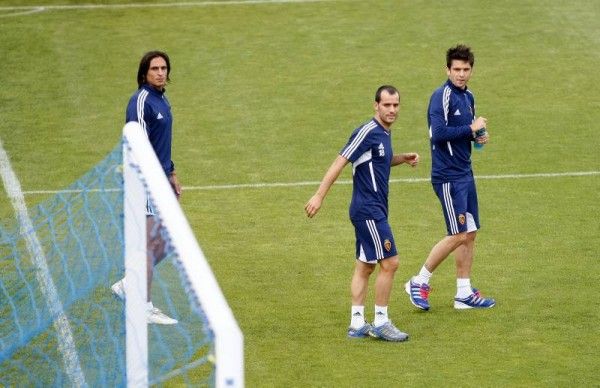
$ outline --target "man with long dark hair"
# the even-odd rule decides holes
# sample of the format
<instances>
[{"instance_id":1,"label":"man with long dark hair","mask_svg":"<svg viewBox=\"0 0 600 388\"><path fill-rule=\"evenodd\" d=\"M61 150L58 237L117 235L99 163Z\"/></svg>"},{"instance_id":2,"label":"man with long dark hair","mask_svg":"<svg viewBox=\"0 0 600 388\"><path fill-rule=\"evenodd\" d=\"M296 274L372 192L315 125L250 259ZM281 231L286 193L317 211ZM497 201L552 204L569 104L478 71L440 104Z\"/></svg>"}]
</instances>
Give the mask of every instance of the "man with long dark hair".
<instances>
[{"instance_id":1,"label":"man with long dark hair","mask_svg":"<svg viewBox=\"0 0 600 388\"><path fill-rule=\"evenodd\" d=\"M138 89L130 99L126 111L126 122L134 121L139 123L146 133L167 178L177 198L181 195L182 190L175 172L175 166L171 158L172 134L172 122L171 107L165 95L165 86L170 80L169 76L171 68L168 55L160 51L150 51L143 56L140 62L137 77ZM170 318L152 304L151 299L151 288L153 273L153 267L161 261L166 255L166 243L161 234L162 228L157 218L150 197L146 202L147 225L147 298L148 323L167 324L176 324L177 320ZM125 277L111 286L113 293L123 299L125 295L124 287Z\"/></svg>"}]
</instances>

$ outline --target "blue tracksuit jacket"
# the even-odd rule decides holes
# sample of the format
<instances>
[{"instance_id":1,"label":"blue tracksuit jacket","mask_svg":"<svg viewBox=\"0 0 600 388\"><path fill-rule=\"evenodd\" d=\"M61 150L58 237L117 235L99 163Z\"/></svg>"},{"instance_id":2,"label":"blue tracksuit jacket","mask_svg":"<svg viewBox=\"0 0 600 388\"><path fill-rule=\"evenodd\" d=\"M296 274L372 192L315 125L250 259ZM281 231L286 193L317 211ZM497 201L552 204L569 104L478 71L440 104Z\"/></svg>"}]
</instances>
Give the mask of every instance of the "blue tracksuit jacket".
<instances>
[{"instance_id":1,"label":"blue tracksuit jacket","mask_svg":"<svg viewBox=\"0 0 600 388\"><path fill-rule=\"evenodd\" d=\"M432 162L431 183L442 183L452 181L461 181L473 179L471 163L471 144L474 138L470 126L475 117L474 95L467 89L459 89L448 80L444 85L434 91L430 99L427 118L429 128Z\"/></svg>"}]
</instances>

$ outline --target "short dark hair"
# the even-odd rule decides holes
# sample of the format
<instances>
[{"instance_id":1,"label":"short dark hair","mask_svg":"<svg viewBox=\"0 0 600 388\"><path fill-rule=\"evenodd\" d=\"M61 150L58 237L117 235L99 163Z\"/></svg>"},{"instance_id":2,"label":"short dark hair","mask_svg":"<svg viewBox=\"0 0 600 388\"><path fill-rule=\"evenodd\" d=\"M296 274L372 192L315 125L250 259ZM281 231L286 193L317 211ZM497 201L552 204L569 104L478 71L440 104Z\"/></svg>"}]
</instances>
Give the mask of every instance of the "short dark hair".
<instances>
[{"instance_id":1,"label":"short dark hair","mask_svg":"<svg viewBox=\"0 0 600 388\"><path fill-rule=\"evenodd\" d=\"M400 96L399 91L394 86L390 85L381 85L377 90L375 94L375 102L379 103L381 99L381 95L383 91L385 91L391 95L398 94L398 96Z\"/></svg>"},{"instance_id":2,"label":"short dark hair","mask_svg":"<svg viewBox=\"0 0 600 388\"><path fill-rule=\"evenodd\" d=\"M171 67L170 66L170 61L168 55L164 52L154 50L156 51L150 51L144 54L140 61L137 78L138 88L142 86L146 81L146 76L150 66L150 63L154 58L161 57L165 60L167 67L167 82L171 81L169 77Z\"/></svg>"},{"instance_id":3,"label":"short dark hair","mask_svg":"<svg viewBox=\"0 0 600 388\"><path fill-rule=\"evenodd\" d=\"M448 49L446 54L447 68L450 69L452 64L452 61L455 60L465 61L469 63L473 68L474 62L474 53L472 52L470 47L463 44L459 44L455 46Z\"/></svg>"}]
</instances>

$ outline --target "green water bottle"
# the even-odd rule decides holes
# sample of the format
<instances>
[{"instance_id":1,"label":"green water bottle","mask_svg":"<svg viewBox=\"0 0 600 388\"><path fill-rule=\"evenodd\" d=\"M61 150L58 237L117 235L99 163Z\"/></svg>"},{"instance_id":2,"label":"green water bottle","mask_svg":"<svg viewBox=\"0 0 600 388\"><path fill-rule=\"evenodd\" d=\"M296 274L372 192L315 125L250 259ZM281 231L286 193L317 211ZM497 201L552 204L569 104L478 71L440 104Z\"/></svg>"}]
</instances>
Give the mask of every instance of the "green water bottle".
<instances>
[{"instance_id":1,"label":"green water bottle","mask_svg":"<svg viewBox=\"0 0 600 388\"><path fill-rule=\"evenodd\" d=\"M487 134L486 128L481 128L475 132L475 137L476 139ZM479 143L475 141L474 144L474 148L477 150L482 150L485 144Z\"/></svg>"}]
</instances>

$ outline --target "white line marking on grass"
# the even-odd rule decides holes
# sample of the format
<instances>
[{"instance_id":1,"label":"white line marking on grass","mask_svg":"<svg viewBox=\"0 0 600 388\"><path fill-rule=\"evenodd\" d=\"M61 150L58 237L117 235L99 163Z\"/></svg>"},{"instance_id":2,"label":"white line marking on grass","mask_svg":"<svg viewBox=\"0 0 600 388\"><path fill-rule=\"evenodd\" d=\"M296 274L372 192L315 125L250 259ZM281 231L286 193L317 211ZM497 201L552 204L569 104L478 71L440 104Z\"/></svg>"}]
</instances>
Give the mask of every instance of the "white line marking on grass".
<instances>
[{"instance_id":1,"label":"white line marking on grass","mask_svg":"<svg viewBox=\"0 0 600 388\"><path fill-rule=\"evenodd\" d=\"M21 16L45 11L45 7L41 6L36 7L0 7L0 12L6 11L10 12L1 14L0 13L0 18L4 17ZM17 12L11 12L15 10Z\"/></svg>"},{"instance_id":2,"label":"white line marking on grass","mask_svg":"<svg viewBox=\"0 0 600 388\"><path fill-rule=\"evenodd\" d=\"M240 184L218 185L196 186L184 186L184 190L188 191L199 190L220 190L233 189L256 188L288 187L311 186L318 186L321 181L299 181L301 182L276 183ZM478 180L513 179L534 178L574 177L596 175L600 175L600 171L588 171L586 172L545 173L527 174L493 175L484 175L474 177ZM417 183L430 182L430 178L399 178L395 179L390 179L390 183ZM339 180L335 183L345 185L352 184L352 180Z\"/></svg>"},{"instance_id":3,"label":"white line marking on grass","mask_svg":"<svg viewBox=\"0 0 600 388\"><path fill-rule=\"evenodd\" d=\"M195 186L185 186L182 188L186 191L220 190L253 189L285 187L318 186L321 181L299 181L297 182L285 182L234 184L213 185ZM565 177L576 177L600 175L600 171L583 171L581 172L545 173L517 174L493 175L483 175L474 177L478 180L518 179L552 178ZM45 194L70 193L78 193L82 190L32 190L22 192L26 195ZM399 178L395 179L390 179L390 183L417 183L430 182L430 178ZM352 184L352 180L339 180L335 183L344 185ZM94 189L88 192L103 191L120 191L120 189L110 189L106 190Z\"/></svg>"},{"instance_id":4,"label":"white line marking on grass","mask_svg":"<svg viewBox=\"0 0 600 388\"><path fill-rule=\"evenodd\" d=\"M0 12L7 12L18 11L13 13L0 14L0 17L18 16L53 10L85 10L108 9L154 8L198 7L232 5L276 4L291 3L306 3L331 2L337 0L234 0L230 1L209 1L187 2L163 3L135 3L113 4L84 4L62 5L32 6L0 6Z\"/></svg>"},{"instance_id":5,"label":"white line marking on grass","mask_svg":"<svg viewBox=\"0 0 600 388\"><path fill-rule=\"evenodd\" d=\"M69 322L66 317L54 283L51 277L46 258L26 206L20 184L12 168L7 154L0 138L0 172L6 192L14 208L16 217L20 225L20 235L25 238L26 245L36 270L36 277L50 310L51 316L55 318L53 324L58 336L58 346L63 358L63 365L71 381L72 386L81 387L86 385Z\"/></svg>"},{"instance_id":6,"label":"white line marking on grass","mask_svg":"<svg viewBox=\"0 0 600 388\"><path fill-rule=\"evenodd\" d=\"M584 171L580 172L574 172L552 173L542 173L520 174L489 175L475 176L476 179L513 179L536 178L543 178L566 177L578 177L585 176L600 175L600 171Z\"/></svg>"}]
</instances>

